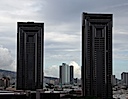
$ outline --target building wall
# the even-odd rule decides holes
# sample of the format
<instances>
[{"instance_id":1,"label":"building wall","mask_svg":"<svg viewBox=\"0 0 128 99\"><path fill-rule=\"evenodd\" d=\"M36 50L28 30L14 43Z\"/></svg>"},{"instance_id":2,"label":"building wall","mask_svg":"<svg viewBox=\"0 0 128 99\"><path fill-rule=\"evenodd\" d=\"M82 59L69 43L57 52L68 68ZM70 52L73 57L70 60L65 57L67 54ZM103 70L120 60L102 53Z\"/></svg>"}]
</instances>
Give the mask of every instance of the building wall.
<instances>
[{"instance_id":1,"label":"building wall","mask_svg":"<svg viewBox=\"0 0 128 99\"><path fill-rule=\"evenodd\" d=\"M4 81L3 79L0 79L0 87L4 87L5 86Z\"/></svg>"},{"instance_id":2,"label":"building wall","mask_svg":"<svg viewBox=\"0 0 128 99\"><path fill-rule=\"evenodd\" d=\"M44 31L43 25L44 25L43 23L25 22L18 22L17 25L18 25L17 28L17 89L26 90L33 90L41 88L43 88L43 49L44 43L43 45L44 39L44 35L43 31Z\"/></svg>"},{"instance_id":3,"label":"building wall","mask_svg":"<svg viewBox=\"0 0 128 99\"><path fill-rule=\"evenodd\" d=\"M112 86L111 82L112 68L112 14L93 14L83 13L82 26L82 85L83 95L86 96L95 96L103 98L111 98L112 96Z\"/></svg>"},{"instance_id":4,"label":"building wall","mask_svg":"<svg viewBox=\"0 0 128 99\"><path fill-rule=\"evenodd\" d=\"M70 83L70 68L67 64L63 63L62 66L62 84L66 84Z\"/></svg>"}]
</instances>

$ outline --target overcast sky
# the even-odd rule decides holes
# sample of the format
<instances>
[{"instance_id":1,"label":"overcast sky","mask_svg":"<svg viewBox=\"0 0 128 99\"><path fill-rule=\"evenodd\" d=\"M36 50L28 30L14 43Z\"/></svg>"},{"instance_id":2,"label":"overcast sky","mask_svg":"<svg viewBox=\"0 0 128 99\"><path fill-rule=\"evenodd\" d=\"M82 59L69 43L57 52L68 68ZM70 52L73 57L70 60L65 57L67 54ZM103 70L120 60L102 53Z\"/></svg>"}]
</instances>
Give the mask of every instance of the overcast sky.
<instances>
[{"instance_id":1,"label":"overcast sky","mask_svg":"<svg viewBox=\"0 0 128 99\"><path fill-rule=\"evenodd\" d=\"M45 75L53 76L58 77L58 71L59 67L58 66L62 64L64 62L68 64L71 64L75 66L75 77L80 77L81 55L81 24L82 12L95 13L108 13L113 14L113 74L114 74L119 78L122 71L128 71L128 31L128 1L126 0L0 0L0 68L3 69L12 70L16 71L16 44L17 26L17 22L22 21L27 22L25 21L44 22L44 37L45 49L44 53L45 53L44 63Z\"/></svg>"}]
</instances>

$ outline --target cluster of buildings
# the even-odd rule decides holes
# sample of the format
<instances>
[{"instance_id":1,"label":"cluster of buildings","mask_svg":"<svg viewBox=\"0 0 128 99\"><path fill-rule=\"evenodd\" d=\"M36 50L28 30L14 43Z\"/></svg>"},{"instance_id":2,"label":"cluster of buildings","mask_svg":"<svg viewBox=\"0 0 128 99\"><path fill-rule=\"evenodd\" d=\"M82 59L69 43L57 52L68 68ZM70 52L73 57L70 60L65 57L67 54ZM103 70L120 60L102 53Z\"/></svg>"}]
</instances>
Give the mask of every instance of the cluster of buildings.
<instances>
[{"instance_id":1,"label":"cluster of buildings","mask_svg":"<svg viewBox=\"0 0 128 99\"><path fill-rule=\"evenodd\" d=\"M59 85L59 79L54 77L47 77L45 76L43 80L44 84L43 86L45 87L45 84L48 84Z\"/></svg>"},{"instance_id":2,"label":"cluster of buildings","mask_svg":"<svg viewBox=\"0 0 128 99\"><path fill-rule=\"evenodd\" d=\"M69 65L65 63L61 63L63 64L59 66L59 78L57 78L51 77L51 80L50 77L46 77L44 79L46 84L47 83L57 85L61 85L59 86L64 85L76 85L74 84L79 85L81 85L81 79L75 78L74 77L74 66L73 65Z\"/></svg>"},{"instance_id":3,"label":"cluster of buildings","mask_svg":"<svg viewBox=\"0 0 128 99\"><path fill-rule=\"evenodd\" d=\"M82 16L82 74L81 78L82 82L82 96L84 96L91 97L89 96L99 97L102 99L112 99L112 85L111 81L112 71L112 29L113 15L111 14L93 14L83 13ZM43 89L43 78L44 74L43 70L44 42L44 23L24 22L18 22L17 25L17 84L16 89L21 90L30 90ZM60 67L60 83L63 84L72 84L74 81L73 70L73 66L68 66L67 64L63 63Z\"/></svg>"},{"instance_id":4,"label":"cluster of buildings","mask_svg":"<svg viewBox=\"0 0 128 99\"><path fill-rule=\"evenodd\" d=\"M61 63L63 64L59 67L59 76L60 84L73 84L74 82L74 75L73 66L69 66L69 65L65 63Z\"/></svg>"},{"instance_id":5,"label":"cluster of buildings","mask_svg":"<svg viewBox=\"0 0 128 99\"><path fill-rule=\"evenodd\" d=\"M117 79L115 75L112 75L112 85L114 86L119 85L128 87L128 72L122 72L121 75L121 79Z\"/></svg>"},{"instance_id":6,"label":"cluster of buildings","mask_svg":"<svg viewBox=\"0 0 128 99\"><path fill-rule=\"evenodd\" d=\"M115 75L112 75L112 83L113 89L112 87L113 91L113 97L117 99L128 99L128 72L122 72L121 75L121 79L117 79Z\"/></svg>"},{"instance_id":7,"label":"cluster of buildings","mask_svg":"<svg viewBox=\"0 0 128 99\"><path fill-rule=\"evenodd\" d=\"M5 89L10 86L10 78L8 77L2 77L0 80L0 87L1 89Z\"/></svg>"}]
</instances>

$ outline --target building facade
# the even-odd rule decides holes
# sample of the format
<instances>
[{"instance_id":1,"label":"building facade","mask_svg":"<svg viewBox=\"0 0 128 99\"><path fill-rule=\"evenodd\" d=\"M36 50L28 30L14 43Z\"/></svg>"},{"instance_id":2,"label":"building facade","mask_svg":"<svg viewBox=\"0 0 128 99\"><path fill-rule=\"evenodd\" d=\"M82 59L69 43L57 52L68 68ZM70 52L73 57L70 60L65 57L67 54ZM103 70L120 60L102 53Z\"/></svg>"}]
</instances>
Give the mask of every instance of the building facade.
<instances>
[{"instance_id":1,"label":"building facade","mask_svg":"<svg viewBox=\"0 0 128 99\"><path fill-rule=\"evenodd\" d=\"M60 78L59 76L60 80L60 83L63 84L73 84L74 78L73 79L74 75L73 77L74 73L73 70L73 66L69 66L69 65L65 63L61 63L63 64L59 67L60 69L59 68L60 73L59 74Z\"/></svg>"},{"instance_id":2,"label":"building facade","mask_svg":"<svg viewBox=\"0 0 128 99\"><path fill-rule=\"evenodd\" d=\"M43 23L25 22L18 22L17 25L17 87L15 87L19 90L31 90L42 89L43 87L43 58L44 40L44 25Z\"/></svg>"},{"instance_id":3,"label":"building facade","mask_svg":"<svg viewBox=\"0 0 128 99\"><path fill-rule=\"evenodd\" d=\"M101 97L102 99L107 98L112 98L112 86L111 82L112 68L112 14L93 14L83 13L82 20L82 92L83 96L92 96Z\"/></svg>"}]
</instances>

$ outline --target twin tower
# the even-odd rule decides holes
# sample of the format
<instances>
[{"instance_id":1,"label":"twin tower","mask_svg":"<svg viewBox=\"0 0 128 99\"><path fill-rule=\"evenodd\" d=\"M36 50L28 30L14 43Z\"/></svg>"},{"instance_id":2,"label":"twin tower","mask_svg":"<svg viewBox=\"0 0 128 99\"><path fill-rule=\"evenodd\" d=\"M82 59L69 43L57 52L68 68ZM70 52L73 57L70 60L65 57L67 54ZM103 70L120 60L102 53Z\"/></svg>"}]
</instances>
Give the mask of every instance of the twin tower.
<instances>
[{"instance_id":1,"label":"twin tower","mask_svg":"<svg viewBox=\"0 0 128 99\"><path fill-rule=\"evenodd\" d=\"M101 97L102 99L107 98L112 98L112 86L111 82L112 68L112 14L93 14L83 13L82 22L82 78L82 95L85 96L92 96ZM44 42L44 24L42 23L26 22L18 22L17 35L17 89L24 90L30 90L43 89L43 72Z\"/></svg>"}]
</instances>

